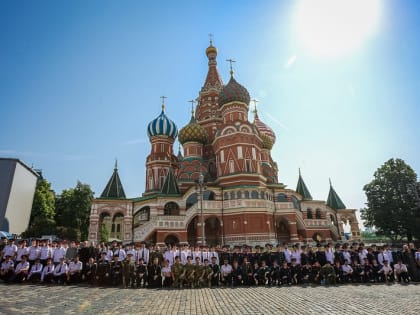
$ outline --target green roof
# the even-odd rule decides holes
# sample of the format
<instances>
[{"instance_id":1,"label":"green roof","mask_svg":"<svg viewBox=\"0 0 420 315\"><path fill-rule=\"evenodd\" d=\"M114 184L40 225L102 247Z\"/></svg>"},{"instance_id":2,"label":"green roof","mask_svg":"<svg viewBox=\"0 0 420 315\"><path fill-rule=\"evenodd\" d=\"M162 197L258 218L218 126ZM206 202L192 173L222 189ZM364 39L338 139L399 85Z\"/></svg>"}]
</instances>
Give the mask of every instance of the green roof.
<instances>
[{"instance_id":1,"label":"green roof","mask_svg":"<svg viewBox=\"0 0 420 315\"><path fill-rule=\"evenodd\" d=\"M299 177L297 185L296 192L300 194L302 196L303 200L311 200L313 199L303 179L301 175L300 168L299 170Z\"/></svg>"},{"instance_id":2,"label":"green roof","mask_svg":"<svg viewBox=\"0 0 420 315\"><path fill-rule=\"evenodd\" d=\"M100 198L117 199L125 199L126 197L121 181L118 174L117 163L116 161L113 173L106 186L100 197Z\"/></svg>"},{"instance_id":3,"label":"green roof","mask_svg":"<svg viewBox=\"0 0 420 315\"><path fill-rule=\"evenodd\" d=\"M173 195L176 194L180 194L180 191L176 180L171 167L170 167L163 186L162 185L161 193L168 195L169 194Z\"/></svg>"},{"instance_id":4,"label":"green roof","mask_svg":"<svg viewBox=\"0 0 420 315\"><path fill-rule=\"evenodd\" d=\"M331 181L330 179L330 188L328 197L327 201L327 205L331 208L336 209L334 210L346 209L346 207L341 199L336 192L332 186Z\"/></svg>"}]
</instances>

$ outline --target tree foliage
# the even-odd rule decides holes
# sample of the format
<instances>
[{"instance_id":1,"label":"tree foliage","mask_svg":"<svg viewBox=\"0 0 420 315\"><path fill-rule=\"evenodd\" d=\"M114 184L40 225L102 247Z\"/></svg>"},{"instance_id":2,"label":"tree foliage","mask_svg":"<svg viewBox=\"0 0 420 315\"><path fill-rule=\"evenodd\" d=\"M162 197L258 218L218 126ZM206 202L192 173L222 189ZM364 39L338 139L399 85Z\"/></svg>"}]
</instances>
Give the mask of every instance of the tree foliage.
<instances>
[{"instance_id":1,"label":"tree foliage","mask_svg":"<svg viewBox=\"0 0 420 315\"><path fill-rule=\"evenodd\" d=\"M38 181L35 191L31 212L30 221L29 225L27 229L23 234L23 236L34 237L39 237L43 235L55 234L55 227L56 223L54 218L55 216L55 198L54 193L51 189L51 185L46 179L42 179Z\"/></svg>"},{"instance_id":2,"label":"tree foliage","mask_svg":"<svg viewBox=\"0 0 420 315\"><path fill-rule=\"evenodd\" d=\"M102 224L101 227L101 240L102 242L106 242L106 244L109 240L109 238L110 234L108 229L106 225L104 224Z\"/></svg>"},{"instance_id":3,"label":"tree foliage","mask_svg":"<svg viewBox=\"0 0 420 315\"><path fill-rule=\"evenodd\" d=\"M89 185L82 183L78 181L76 187L64 190L58 199L57 198L56 217L57 225L60 227L59 230L60 237L64 237L79 240L83 240L87 239L88 233L90 209L91 207L91 202L93 198L93 193Z\"/></svg>"},{"instance_id":4,"label":"tree foliage","mask_svg":"<svg viewBox=\"0 0 420 315\"><path fill-rule=\"evenodd\" d=\"M367 208L361 210L361 216L364 221L366 226L375 227L379 233L394 239L405 237L410 241L413 235L420 229L420 210L417 206L416 201L416 188L417 176L413 169L401 159L390 159L375 172L373 180L363 187L367 197Z\"/></svg>"}]
</instances>

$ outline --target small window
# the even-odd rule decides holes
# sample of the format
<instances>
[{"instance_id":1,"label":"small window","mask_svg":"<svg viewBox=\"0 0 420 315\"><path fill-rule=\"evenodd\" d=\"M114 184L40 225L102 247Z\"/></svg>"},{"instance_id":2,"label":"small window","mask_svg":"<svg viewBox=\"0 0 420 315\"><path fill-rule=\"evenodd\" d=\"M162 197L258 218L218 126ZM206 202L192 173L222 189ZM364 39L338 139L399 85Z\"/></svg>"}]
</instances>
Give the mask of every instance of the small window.
<instances>
[{"instance_id":1,"label":"small window","mask_svg":"<svg viewBox=\"0 0 420 315\"><path fill-rule=\"evenodd\" d=\"M224 162L224 152L225 151L221 150L220 155L220 159L223 164Z\"/></svg>"},{"instance_id":2,"label":"small window","mask_svg":"<svg viewBox=\"0 0 420 315\"><path fill-rule=\"evenodd\" d=\"M321 213L320 209L316 209L315 218L317 219L321 219Z\"/></svg>"},{"instance_id":3,"label":"small window","mask_svg":"<svg viewBox=\"0 0 420 315\"><path fill-rule=\"evenodd\" d=\"M244 195L245 197L245 199L249 199L250 197L249 191L245 191Z\"/></svg>"},{"instance_id":4,"label":"small window","mask_svg":"<svg viewBox=\"0 0 420 315\"><path fill-rule=\"evenodd\" d=\"M230 173L234 173L235 171L234 162L235 161L231 160L229 162Z\"/></svg>"},{"instance_id":5,"label":"small window","mask_svg":"<svg viewBox=\"0 0 420 315\"><path fill-rule=\"evenodd\" d=\"M238 146L237 150L238 152L238 158L241 159L243 158L242 146Z\"/></svg>"},{"instance_id":6,"label":"small window","mask_svg":"<svg viewBox=\"0 0 420 315\"><path fill-rule=\"evenodd\" d=\"M119 224L117 224L117 232L118 234L121 230L121 225Z\"/></svg>"},{"instance_id":7,"label":"small window","mask_svg":"<svg viewBox=\"0 0 420 315\"><path fill-rule=\"evenodd\" d=\"M246 160L245 167L246 165L246 172L252 172L252 165L250 160Z\"/></svg>"},{"instance_id":8,"label":"small window","mask_svg":"<svg viewBox=\"0 0 420 315\"><path fill-rule=\"evenodd\" d=\"M114 233L115 231L115 224L113 223L112 225L111 232Z\"/></svg>"},{"instance_id":9,"label":"small window","mask_svg":"<svg viewBox=\"0 0 420 315\"><path fill-rule=\"evenodd\" d=\"M278 200L276 201L281 202L287 202L287 198L285 194L280 193L281 194L278 194L277 198Z\"/></svg>"},{"instance_id":10,"label":"small window","mask_svg":"<svg viewBox=\"0 0 420 315\"><path fill-rule=\"evenodd\" d=\"M252 148L252 157L255 161L256 159L256 149L254 148Z\"/></svg>"},{"instance_id":11,"label":"small window","mask_svg":"<svg viewBox=\"0 0 420 315\"><path fill-rule=\"evenodd\" d=\"M312 210L311 209L307 209L307 219L313 219Z\"/></svg>"}]
</instances>

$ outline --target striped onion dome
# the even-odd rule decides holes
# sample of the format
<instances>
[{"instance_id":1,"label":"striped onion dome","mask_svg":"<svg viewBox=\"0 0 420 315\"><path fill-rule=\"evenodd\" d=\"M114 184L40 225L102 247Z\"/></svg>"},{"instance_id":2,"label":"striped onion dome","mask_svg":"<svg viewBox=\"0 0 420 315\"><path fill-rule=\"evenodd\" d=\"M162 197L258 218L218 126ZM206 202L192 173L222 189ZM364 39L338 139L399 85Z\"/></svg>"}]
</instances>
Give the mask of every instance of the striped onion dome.
<instances>
[{"instance_id":1,"label":"striped onion dome","mask_svg":"<svg viewBox=\"0 0 420 315\"><path fill-rule=\"evenodd\" d=\"M245 105L249 105L250 100L250 96L249 93L245 87L244 87L236 81L232 75L230 80L227 85L225 85L219 95L219 106L221 107L225 104L229 103L230 102L241 102L247 104Z\"/></svg>"},{"instance_id":2,"label":"striped onion dome","mask_svg":"<svg viewBox=\"0 0 420 315\"><path fill-rule=\"evenodd\" d=\"M178 130L174 122L167 117L164 112L163 108L162 111L160 115L149 123L147 130L147 133L149 138L155 136L164 136L172 138L176 138L178 134Z\"/></svg>"},{"instance_id":3,"label":"striped onion dome","mask_svg":"<svg viewBox=\"0 0 420 315\"><path fill-rule=\"evenodd\" d=\"M271 150L275 142L276 138L276 136L273 130L259 119L258 114L255 110L254 122L254 126L255 125L259 133L261 138L263 141L263 148Z\"/></svg>"}]
</instances>

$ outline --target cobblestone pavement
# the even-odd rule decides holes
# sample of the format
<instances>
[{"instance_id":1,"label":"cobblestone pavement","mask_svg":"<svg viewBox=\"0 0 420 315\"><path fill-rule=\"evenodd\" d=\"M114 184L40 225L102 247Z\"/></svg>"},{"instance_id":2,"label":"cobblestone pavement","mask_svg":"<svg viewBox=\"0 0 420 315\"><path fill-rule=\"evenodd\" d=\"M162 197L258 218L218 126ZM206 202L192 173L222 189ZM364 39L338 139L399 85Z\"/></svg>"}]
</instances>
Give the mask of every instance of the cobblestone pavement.
<instances>
[{"instance_id":1,"label":"cobblestone pavement","mask_svg":"<svg viewBox=\"0 0 420 315\"><path fill-rule=\"evenodd\" d=\"M300 287L270 288L263 287L245 288L188 289L178 290L130 289L60 286L10 285L0 284L0 314L111 314L115 315L124 314L267 314L398 314L420 314L420 285L411 284L407 285L349 285L334 287Z\"/></svg>"}]
</instances>

